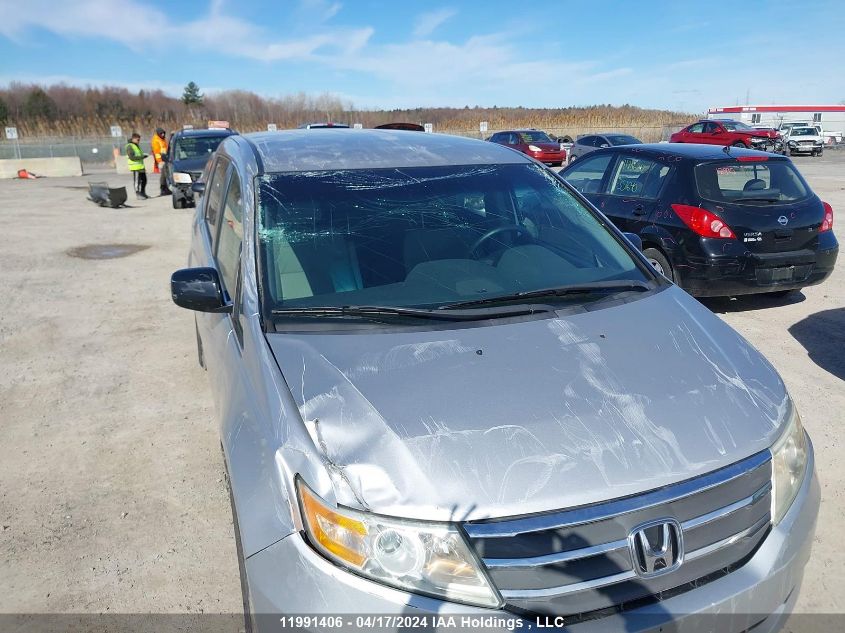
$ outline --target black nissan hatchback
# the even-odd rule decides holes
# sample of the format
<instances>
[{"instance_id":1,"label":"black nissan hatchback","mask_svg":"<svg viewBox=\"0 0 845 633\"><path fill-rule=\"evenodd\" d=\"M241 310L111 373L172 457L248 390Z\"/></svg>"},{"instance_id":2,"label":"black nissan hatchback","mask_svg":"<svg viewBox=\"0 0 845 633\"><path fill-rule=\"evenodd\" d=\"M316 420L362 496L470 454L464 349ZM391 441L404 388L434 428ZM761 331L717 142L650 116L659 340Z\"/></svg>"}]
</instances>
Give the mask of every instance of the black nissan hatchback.
<instances>
[{"instance_id":1,"label":"black nissan hatchback","mask_svg":"<svg viewBox=\"0 0 845 633\"><path fill-rule=\"evenodd\" d=\"M838 244L833 232L833 210L829 204L820 200L787 157L758 151L709 145L664 143L613 147L597 150L561 172L562 176L622 230L641 236L644 253L657 270L695 296L727 296L756 293L782 294L824 281L831 274L838 254Z\"/></svg>"}]
</instances>

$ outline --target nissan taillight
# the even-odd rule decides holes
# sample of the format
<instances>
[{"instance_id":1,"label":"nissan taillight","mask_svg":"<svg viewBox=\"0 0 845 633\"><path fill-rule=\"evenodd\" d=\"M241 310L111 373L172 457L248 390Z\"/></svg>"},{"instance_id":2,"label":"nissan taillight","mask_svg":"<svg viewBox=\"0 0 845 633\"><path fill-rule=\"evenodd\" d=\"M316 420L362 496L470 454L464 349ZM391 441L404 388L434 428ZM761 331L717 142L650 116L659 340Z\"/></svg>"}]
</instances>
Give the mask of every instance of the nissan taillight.
<instances>
[{"instance_id":1,"label":"nissan taillight","mask_svg":"<svg viewBox=\"0 0 845 633\"><path fill-rule=\"evenodd\" d=\"M831 206L828 202L823 202L824 215L822 223L820 227L819 232L823 232L832 230L833 226L833 211Z\"/></svg>"},{"instance_id":2,"label":"nissan taillight","mask_svg":"<svg viewBox=\"0 0 845 633\"><path fill-rule=\"evenodd\" d=\"M702 208L689 205L679 204L671 204L672 208L685 224L697 234L703 237L733 239L736 237L734 233L728 225L718 215L711 211Z\"/></svg>"}]
</instances>

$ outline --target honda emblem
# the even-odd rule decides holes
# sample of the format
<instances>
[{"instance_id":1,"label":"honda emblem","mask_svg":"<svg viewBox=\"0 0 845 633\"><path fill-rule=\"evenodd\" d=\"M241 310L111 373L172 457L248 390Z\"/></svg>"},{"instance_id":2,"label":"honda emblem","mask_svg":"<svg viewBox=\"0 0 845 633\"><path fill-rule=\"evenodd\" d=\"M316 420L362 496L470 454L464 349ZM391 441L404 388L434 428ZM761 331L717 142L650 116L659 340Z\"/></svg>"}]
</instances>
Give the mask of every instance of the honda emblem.
<instances>
[{"instance_id":1,"label":"honda emblem","mask_svg":"<svg viewBox=\"0 0 845 633\"><path fill-rule=\"evenodd\" d=\"M676 520L669 518L663 518L640 525L631 531L628 540L634 570L640 577L649 578L661 575L677 569L683 561L683 538L681 526Z\"/></svg>"}]
</instances>

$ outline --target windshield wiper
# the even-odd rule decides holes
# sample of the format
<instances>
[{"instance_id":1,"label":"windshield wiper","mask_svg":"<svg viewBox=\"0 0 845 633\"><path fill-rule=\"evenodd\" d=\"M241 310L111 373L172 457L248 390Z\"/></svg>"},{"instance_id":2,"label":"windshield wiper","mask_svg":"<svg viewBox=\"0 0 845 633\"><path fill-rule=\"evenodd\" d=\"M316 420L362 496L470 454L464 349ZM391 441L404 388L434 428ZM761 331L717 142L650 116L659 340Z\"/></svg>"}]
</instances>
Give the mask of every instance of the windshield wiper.
<instances>
[{"instance_id":1,"label":"windshield wiper","mask_svg":"<svg viewBox=\"0 0 845 633\"><path fill-rule=\"evenodd\" d=\"M399 307L395 306L327 306L284 308L270 310L273 316L308 317L338 317L357 316L376 319L404 318L409 317L413 318L452 321L477 320L481 318L492 318L516 316L552 311L551 306L535 305L514 306L500 310L483 312L475 311L463 313L458 311L446 313L428 309Z\"/></svg>"},{"instance_id":2,"label":"windshield wiper","mask_svg":"<svg viewBox=\"0 0 845 633\"><path fill-rule=\"evenodd\" d=\"M629 280L623 281L613 280L546 288L530 291L523 291L505 295L501 295L466 301L441 306L440 309L450 310L474 306L480 306L547 297L558 297L577 294L610 293L624 291L644 291L649 290L653 287L648 283L643 281Z\"/></svg>"}]
</instances>

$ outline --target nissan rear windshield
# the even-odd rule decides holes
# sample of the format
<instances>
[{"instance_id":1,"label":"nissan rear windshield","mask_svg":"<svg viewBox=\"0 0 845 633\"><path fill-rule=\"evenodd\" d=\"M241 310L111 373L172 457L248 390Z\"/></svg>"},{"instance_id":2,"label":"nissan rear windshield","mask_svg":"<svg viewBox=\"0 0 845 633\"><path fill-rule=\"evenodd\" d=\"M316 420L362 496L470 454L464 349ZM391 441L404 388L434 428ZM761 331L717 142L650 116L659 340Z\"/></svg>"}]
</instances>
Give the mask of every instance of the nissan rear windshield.
<instances>
[{"instance_id":1,"label":"nissan rear windshield","mask_svg":"<svg viewBox=\"0 0 845 633\"><path fill-rule=\"evenodd\" d=\"M765 159L757 161L723 161L703 163L695 167L695 176L699 194L705 199L722 203L759 204L770 204L792 202L804 199L809 195L809 189L791 162L784 160Z\"/></svg>"}]
</instances>

